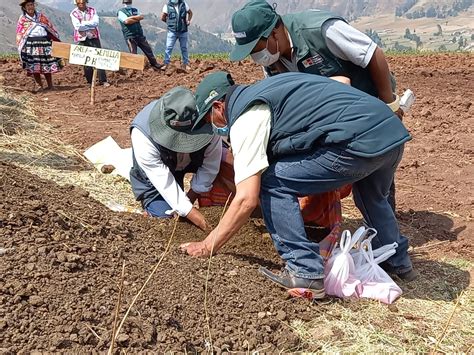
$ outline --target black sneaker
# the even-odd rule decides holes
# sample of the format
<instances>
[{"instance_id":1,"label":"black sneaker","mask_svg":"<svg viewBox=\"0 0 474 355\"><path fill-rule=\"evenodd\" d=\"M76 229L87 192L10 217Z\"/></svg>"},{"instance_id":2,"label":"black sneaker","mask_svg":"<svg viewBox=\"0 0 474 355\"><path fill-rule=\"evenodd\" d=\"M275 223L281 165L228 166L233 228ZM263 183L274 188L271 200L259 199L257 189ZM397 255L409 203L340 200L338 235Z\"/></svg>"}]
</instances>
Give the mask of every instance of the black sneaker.
<instances>
[{"instance_id":1,"label":"black sneaker","mask_svg":"<svg viewBox=\"0 0 474 355\"><path fill-rule=\"evenodd\" d=\"M380 264L380 267L389 274L397 276L397 277L406 282L410 282L413 281L418 278L419 274L418 272L413 269L413 268L407 271L400 273L395 271L395 270L392 266L385 262L384 262Z\"/></svg>"},{"instance_id":2,"label":"black sneaker","mask_svg":"<svg viewBox=\"0 0 474 355\"><path fill-rule=\"evenodd\" d=\"M418 272L413 269L403 273L396 273L395 275L399 277L402 280L406 282L410 282L413 281L418 278L419 274Z\"/></svg>"},{"instance_id":3,"label":"black sneaker","mask_svg":"<svg viewBox=\"0 0 474 355\"><path fill-rule=\"evenodd\" d=\"M281 270L280 276L263 267L259 267L259 272L271 281L288 290L288 292L291 296L295 297L311 299L321 299L325 297L324 283L324 279L310 279L297 277L291 274L285 269Z\"/></svg>"},{"instance_id":4,"label":"black sneaker","mask_svg":"<svg viewBox=\"0 0 474 355\"><path fill-rule=\"evenodd\" d=\"M163 65L162 64L158 64L158 63L154 65L152 65L152 69L156 71L160 71L164 69L162 69Z\"/></svg>"}]
</instances>

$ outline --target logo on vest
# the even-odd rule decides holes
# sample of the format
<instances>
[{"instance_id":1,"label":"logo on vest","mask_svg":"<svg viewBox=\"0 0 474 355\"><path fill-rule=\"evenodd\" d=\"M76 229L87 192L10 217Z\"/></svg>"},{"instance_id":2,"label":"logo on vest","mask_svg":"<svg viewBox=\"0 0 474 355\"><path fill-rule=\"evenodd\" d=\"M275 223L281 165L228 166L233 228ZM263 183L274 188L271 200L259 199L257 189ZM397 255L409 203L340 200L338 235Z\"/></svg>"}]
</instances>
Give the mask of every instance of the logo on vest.
<instances>
[{"instance_id":1,"label":"logo on vest","mask_svg":"<svg viewBox=\"0 0 474 355\"><path fill-rule=\"evenodd\" d=\"M325 60L318 54L315 55L306 59L302 61L303 66L306 68L316 65L320 64Z\"/></svg>"},{"instance_id":2,"label":"logo on vest","mask_svg":"<svg viewBox=\"0 0 474 355\"><path fill-rule=\"evenodd\" d=\"M209 94L209 96L205 99L204 104L206 105L213 99L218 96L218 93L214 90L212 90Z\"/></svg>"}]
</instances>

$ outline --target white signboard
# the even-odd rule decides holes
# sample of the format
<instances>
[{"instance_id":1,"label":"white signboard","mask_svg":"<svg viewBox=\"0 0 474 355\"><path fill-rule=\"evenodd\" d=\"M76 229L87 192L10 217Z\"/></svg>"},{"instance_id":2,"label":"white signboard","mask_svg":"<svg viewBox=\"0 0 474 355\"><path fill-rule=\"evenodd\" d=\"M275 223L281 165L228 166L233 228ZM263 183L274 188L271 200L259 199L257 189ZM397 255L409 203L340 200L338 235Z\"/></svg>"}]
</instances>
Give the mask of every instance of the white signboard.
<instances>
[{"instance_id":1,"label":"white signboard","mask_svg":"<svg viewBox=\"0 0 474 355\"><path fill-rule=\"evenodd\" d=\"M71 44L69 60L69 63L74 64L85 66L89 66L110 71L118 71L120 67L120 60L121 52L107 49L75 45Z\"/></svg>"}]
</instances>

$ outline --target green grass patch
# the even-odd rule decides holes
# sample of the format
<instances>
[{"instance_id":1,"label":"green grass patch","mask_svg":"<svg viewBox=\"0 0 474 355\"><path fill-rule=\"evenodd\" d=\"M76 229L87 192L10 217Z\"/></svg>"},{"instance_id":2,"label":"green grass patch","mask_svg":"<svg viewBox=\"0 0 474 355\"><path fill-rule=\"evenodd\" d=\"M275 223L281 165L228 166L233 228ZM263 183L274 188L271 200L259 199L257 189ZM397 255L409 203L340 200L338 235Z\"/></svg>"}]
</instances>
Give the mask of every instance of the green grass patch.
<instances>
[{"instance_id":1,"label":"green grass patch","mask_svg":"<svg viewBox=\"0 0 474 355\"><path fill-rule=\"evenodd\" d=\"M472 55L472 52L463 51L449 50L445 51L425 50L419 50L395 51L391 49L387 49L389 50L384 50L384 53L389 56L434 56L447 53L454 55L452 54L463 56L468 56Z\"/></svg>"},{"instance_id":2,"label":"green grass patch","mask_svg":"<svg viewBox=\"0 0 474 355\"><path fill-rule=\"evenodd\" d=\"M459 258L444 258L440 260L445 263L453 266L461 270L463 270L468 271L472 269L474 265L471 261Z\"/></svg>"},{"instance_id":3,"label":"green grass patch","mask_svg":"<svg viewBox=\"0 0 474 355\"><path fill-rule=\"evenodd\" d=\"M229 53L223 52L219 53L193 53L189 54L189 58L191 59L198 60L206 60L210 61L215 60L229 60ZM181 55L179 51L175 52L177 53L172 54L171 59L172 60L179 60L181 59ZM159 54L155 56L161 60L165 59L163 54Z\"/></svg>"},{"instance_id":4,"label":"green grass patch","mask_svg":"<svg viewBox=\"0 0 474 355\"><path fill-rule=\"evenodd\" d=\"M0 59L17 59L19 58L18 53L14 52L3 52L5 53L0 53Z\"/></svg>"}]
</instances>

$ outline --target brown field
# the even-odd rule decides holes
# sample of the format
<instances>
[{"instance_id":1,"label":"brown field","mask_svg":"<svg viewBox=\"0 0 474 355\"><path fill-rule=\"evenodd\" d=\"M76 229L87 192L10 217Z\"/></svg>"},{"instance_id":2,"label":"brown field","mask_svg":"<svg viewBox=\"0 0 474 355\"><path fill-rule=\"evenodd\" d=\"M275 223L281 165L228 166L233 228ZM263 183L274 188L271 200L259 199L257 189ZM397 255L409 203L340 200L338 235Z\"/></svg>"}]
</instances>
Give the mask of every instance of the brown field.
<instances>
[{"instance_id":1,"label":"brown field","mask_svg":"<svg viewBox=\"0 0 474 355\"><path fill-rule=\"evenodd\" d=\"M251 63L233 64L223 61L194 61L190 73L170 71L166 75L152 71L109 73L111 88L98 87L96 105L89 105L89 91L79 67L69 66L55 77L56 91L35 93L32 79L26 77L15 60L2 59L0 70L0 241L0 353L38 352L104 352L109 348L124 262L125 267L118 319L122 319L132 300L162 256L163 260L129 314L117 339L116 352L170 351L189 352L311 351L332 352L471 352L474 341L474 294L472 286L474 255L474 167L473 131L474 123L474 61L472 55L443 55L389 57L389 63L397 78L399 94L410 87L418 98L404 121L414 138L407 145L397 176L398 216L402 230L410 239L412 260L422 276L410 285L396 279L405 293L395 304L388 306L369 300L347 301L331 298L315 303L292 299L256 272L261 265L276 269L281 265L268 234L258 221L251 220L228 245L210 261L190 258L179 252L177 246L182 242L203 238L204 234L187 223L178 220L174 234L174 221L161 221L130 213L114 213L102 204L112 200L133 204L129 186L120 179L98 173L79 155L85 148L110 135L123 147L130 146L128 125L141 108L173 86L181 85L193 88L207 72L218 69L230 71L237 82L249 83L262 77L261 69ZM353 230L361 221L349 198L344 203L345 227ZM218 223L222 208L204 210L213 225Z\"/></svg>"}]
</instances>

